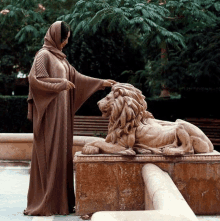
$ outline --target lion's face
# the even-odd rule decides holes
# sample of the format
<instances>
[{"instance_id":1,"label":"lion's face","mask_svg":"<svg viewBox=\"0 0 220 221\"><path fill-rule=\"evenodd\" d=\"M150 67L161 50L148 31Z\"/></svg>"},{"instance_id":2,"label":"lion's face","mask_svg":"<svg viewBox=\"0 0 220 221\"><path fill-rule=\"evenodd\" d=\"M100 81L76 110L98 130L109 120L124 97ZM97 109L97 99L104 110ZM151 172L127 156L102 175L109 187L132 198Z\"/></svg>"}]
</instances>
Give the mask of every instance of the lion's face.
<instances>
[{"instance_id":1,"label":"lion's face","mask_svg":"<svg viewBox=\"0 0 220 221\"><path fill-rule=\"evenodd\" d=\"M145 98L142 94L140 90L129 84L125 83L116 83L112 88L111 92L104 98L98 102L98 105L103 117L112 117L109 119L115 121L122 117L121 124L123 128L126 123L124 122L130 121L134 119L138 116L143 114L147 107L147 105L144 99Z\"/></svg>"},{"instance_id":2,"label":"lion's face","mask_svg":"<svg viewBox=\"0 0 220 221\"><path fill-rule=\"evenodd\" d=\"M98 102L99 109L101 110L103 117L109 117L108 134L106 138L106 142L116 143L118 139L126 139L122 141L125 142L127 147L133 146L135 139L135 129L142 124L147 107L147 102L146 104L145 98L142 94L142 92L130 84L124 83L116 83L112 88L110 93L104 98Z\"/></svg>"},{"instance_id":3,"label":"lion's face","mask_svg":"<svg viewBox=\"0 0 220 221\"><path fill-rule=\"evenodd\" d=\"M110 92L106 97L102 99L97 103L101 112L102 112L102 117L109 117L111 114L112 109L112 105L114 101L114 96L113 92Z\"/></svg>"}]
</instances>

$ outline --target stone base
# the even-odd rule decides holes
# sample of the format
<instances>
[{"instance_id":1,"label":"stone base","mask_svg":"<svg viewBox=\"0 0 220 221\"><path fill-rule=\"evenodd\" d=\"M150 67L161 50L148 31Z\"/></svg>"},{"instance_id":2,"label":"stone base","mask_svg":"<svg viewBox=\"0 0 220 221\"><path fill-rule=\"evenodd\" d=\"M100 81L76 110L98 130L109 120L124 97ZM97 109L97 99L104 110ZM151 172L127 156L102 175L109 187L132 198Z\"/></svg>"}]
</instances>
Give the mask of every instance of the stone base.
<instances>
[{"instance_id":1,"label":"stone base","mask_svg":"<svg viewBox=\"0 0 220 221\"><path fill-rule=\"evenodd\" d=\"M143 166L147 163L153 163L168 173L195 214L200 215L213 215L220 214L220 153L215 152L207 154L188 155L181 157L167 157L159 155L137 155L134 157L130 156L110 155L84 155L79 152L76 153L74 160L76 171L76 175L75 179L76 185L76 215L83 215L100 211L114 211L137 210L145 210L144 183L141 172Z\"/></svg>"}]
</instances>

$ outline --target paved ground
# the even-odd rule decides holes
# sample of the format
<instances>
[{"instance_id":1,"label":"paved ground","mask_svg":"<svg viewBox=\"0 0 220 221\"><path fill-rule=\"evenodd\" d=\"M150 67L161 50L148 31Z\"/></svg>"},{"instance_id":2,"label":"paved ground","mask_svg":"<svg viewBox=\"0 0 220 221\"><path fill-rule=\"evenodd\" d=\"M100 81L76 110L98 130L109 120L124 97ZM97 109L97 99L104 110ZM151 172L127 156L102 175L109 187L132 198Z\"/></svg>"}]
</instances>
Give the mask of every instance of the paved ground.
<instances>
[{"instance_id":1,"label":"paved ground","mask_svg":"<svg viewBox=\"0 0 220 221\"><path fill-rule=\"evenodd\" d=\"M27 194L29 182L29 165L25 163L16 164L12 165L6 162L1 162L0 165L0 221L27 221L29 220L36 221L81 221L83 220L73 214L66 216L52 216L48 217L30 216L24 216L22 211L26 208L27 202Z\"/></svg>"},{"instance_id":2,"label":"paved ground","mask_svg":"<svg viewBox=\"0 0 220 221\"><path fill-rule=\"evenodd\" d=\"M0 161L0 221L27 221L29 220L36 221L81 221L83 220L73 214L66 216L53 216L49 217L27 216L23 216L23 211L26 207L27 199L27 194L29 182L29 164L24 162L16 163L11 163L4 161ZM199 220L204 221L220 221L220 216L198 216Z\"/></svg>"}]
</instances>

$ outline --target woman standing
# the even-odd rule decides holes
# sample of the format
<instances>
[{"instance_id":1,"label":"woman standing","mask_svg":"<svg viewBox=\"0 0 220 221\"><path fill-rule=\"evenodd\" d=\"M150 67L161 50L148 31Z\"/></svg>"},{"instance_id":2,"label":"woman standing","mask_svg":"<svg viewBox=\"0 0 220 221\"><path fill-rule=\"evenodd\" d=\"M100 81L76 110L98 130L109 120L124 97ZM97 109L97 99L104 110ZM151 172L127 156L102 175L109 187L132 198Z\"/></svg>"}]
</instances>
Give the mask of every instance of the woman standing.
<instances>
[{"instance_id":1,"label":"woman standing","mask_svg":"<svg viewBox=\"0 0 220 221\"><path fill-rule=\"evenodd\" d=\"M67 44L70 33L69 27L63 22L57 21L51 25L46 34L43 47L36 55L29 75L29 83L30 87L28 101L28 119L33 120L33 132L34 136L31 165L30 181L28 195L28 202L26 210L24 212L25 215L46 216L59 214L63 215L71 213L75 204L75 199L73 185L73 160L72 156L73 136L73 122L74 114L85 101L90 96L96 91L105 87L110 86L116 82L112 80L105 80L88 77L81 74L74 69L68 62L65 55L62 52L62 48Z\"/></svg>"}]
</instances>

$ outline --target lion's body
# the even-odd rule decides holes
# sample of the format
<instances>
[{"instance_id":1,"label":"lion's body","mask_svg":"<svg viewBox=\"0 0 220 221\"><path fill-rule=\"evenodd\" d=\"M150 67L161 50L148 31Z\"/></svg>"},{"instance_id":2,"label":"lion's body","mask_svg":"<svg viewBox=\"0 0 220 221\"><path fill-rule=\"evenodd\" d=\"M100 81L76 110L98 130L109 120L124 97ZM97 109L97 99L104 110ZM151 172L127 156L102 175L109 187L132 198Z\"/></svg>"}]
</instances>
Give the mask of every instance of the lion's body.
<instances>
[{"instance_id":1,"label":"lion's body","mask_svg":"<svg viewBox=\"0 0 220 221\"><path fill-rule=\"evenodd\" d=\"M197 153L205 153L213 151L213 145L206 135L197 127L185 121L179 119L174 122L163 121L154 119L153 115L146 111L147 107L147 104L141 91L129 84L120 84L120 83L113 86L112 91L104 98L98 102L99 107L104 117L110 116L109 123L108 134L106 138L106 142L96 142L88 144L83 148L83 153L87 154L103 152L104 153L108 153L135 154L134 150L138 153L152 153L168 155L179 155Z\"/></svg>"},{"instance_id":2,"label":"lion's body","mask_svg":"<svg viewBox=\"0 0 220 221\"><path fill-rule=\"evenodd\" d=\"M213 152L213 146L211 142L208 138L199 128L192 124L185 121L179 119L174 122L159 121L154 119L149 118L146 125L142 125L137 128L136 133L136 139L135 144L134 146L138 144L144 144L150 147L155 148L159 148L167 145L174 144L177 149L178 145L179 139L177 132L178 128L181 127L186 131L190 138L190 144L194 150L195 153ZM203 144L200 143L200 145L204 145L199 147L195 144L195 138L200 139L205 143Z\"/></svg>"},{"instance_id":3,"label":"lion's body","mask_svg":"<svg viewBox=\"0 0 220 221\"><path fill-rule=\"evenodd\" d=\"M138 127L137 126L136 135L136 140L135 144L141 143L144 144L148 145L150 147L160 147L167 144L171 144L175 141L176 137L176 129L174 125L164 126L161 125L154 121L156 120L150 118L148 120L147 118L147 123L145 126L144 124Z\"/></svg>"}]
</instances>

